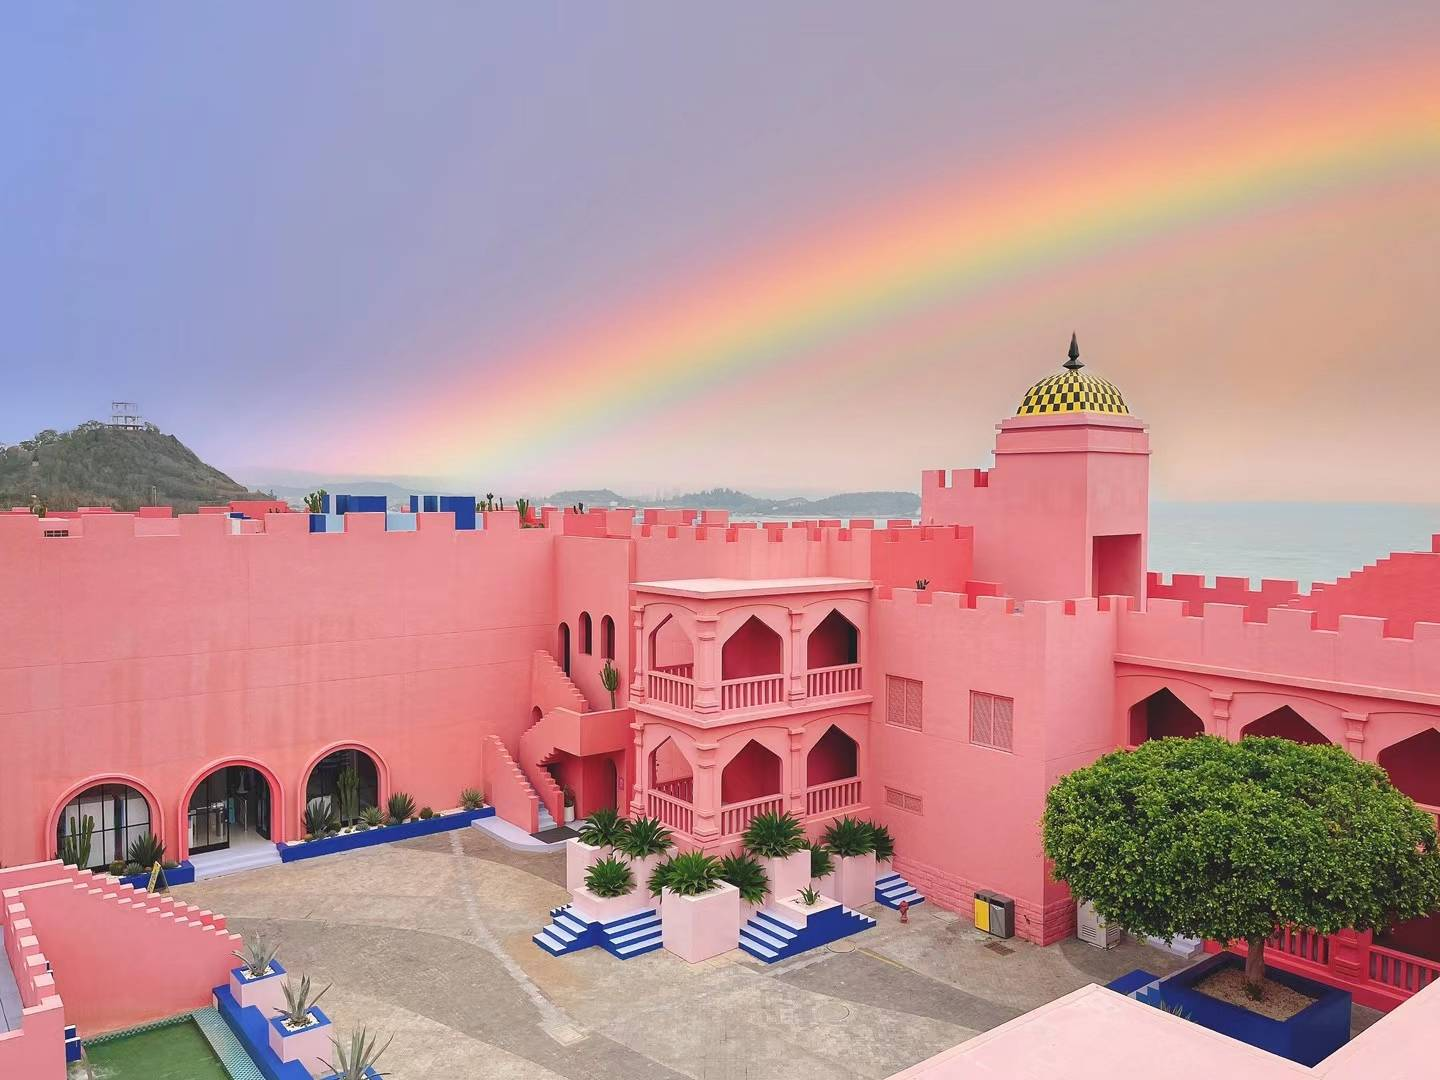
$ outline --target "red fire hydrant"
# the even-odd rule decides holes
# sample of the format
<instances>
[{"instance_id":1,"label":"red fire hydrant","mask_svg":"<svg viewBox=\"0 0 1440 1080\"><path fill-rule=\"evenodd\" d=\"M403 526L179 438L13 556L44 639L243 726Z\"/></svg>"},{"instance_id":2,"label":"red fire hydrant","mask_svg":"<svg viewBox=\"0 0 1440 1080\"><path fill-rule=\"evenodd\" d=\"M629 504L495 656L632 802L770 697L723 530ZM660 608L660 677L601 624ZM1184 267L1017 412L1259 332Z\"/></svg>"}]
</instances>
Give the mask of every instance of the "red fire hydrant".
<instances>
[{"instance_id":1,"label":"red fire hydrant","mask_svg":"<svg viewBox=\"0 0 1440 1080\"><path fill-rule=\"evenodd\" d=\"M908 918L909 900L901 900L898 908L900 916L899 921L903 924L908 923Z\"/></svg>"}]
</instances>

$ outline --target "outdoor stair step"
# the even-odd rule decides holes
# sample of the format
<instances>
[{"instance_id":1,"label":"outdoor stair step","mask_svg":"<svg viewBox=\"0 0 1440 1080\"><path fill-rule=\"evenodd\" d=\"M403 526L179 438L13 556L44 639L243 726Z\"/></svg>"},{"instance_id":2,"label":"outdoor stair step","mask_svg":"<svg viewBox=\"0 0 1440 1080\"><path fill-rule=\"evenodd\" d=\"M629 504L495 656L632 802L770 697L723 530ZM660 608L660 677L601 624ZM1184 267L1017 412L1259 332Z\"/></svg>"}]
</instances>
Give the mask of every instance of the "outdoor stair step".
<instances>
[{"instance_id":1,"label":"outdoor stair step","mask_svg":"<svg viewBox=\"0 0 1440 1080\"><path fill-rule=\"evenodd\" d=\"M763 945L753 941L742 933L739 942L740 949L763 960L770 961L778 958L778 952Z\"/></svg>"},{"instance_id":2,"label":"outdoor stair step","mask_svg":"<svg viewBox=\"0 0 1440 1080\"><path fill-rule=\"evenodd\" d=\"M552 920L555 924L577 935L585 932L589 925L569 912L563 912Z\"/></svg>"},{"instance_id":3,"label":"outdoor stair step","mask_svg":"<svg viewBox=\"0 0 1440 1080\"><path fill-rule=\"evenodd\" d=\"M640 940L616 947L614 952L625 960L632 957L661 947L663 943L662 935L658 931Z\"/></svg>"},{"instance_id":4,"label":"outdoor stair step","mask_svg":"<svg viewBox=\"0 0 1440 1080\"><path fill-rule=\"evenodd\" d=\"M542 931L531 938L536 944L555 955L562 955L565 951L565 945L557 941L549 936L547 931Z\"/></svg>"},{"instance_id":5,"label":"outdoor stair step","mask_svg":"<svg viewBox=\"0 0 1440 1080\"><path fill-rule=\"evenodd\" d=\"M907 902L910 908L925 902L925 897L900 874L891 872L875 882L875 900L884 906L898 910L901 902Z\"/></svg>"},{"instance_id":6,"label":"outdoor stair step","mask_svg":"<svg viewBox=\"0 0 1440 1080\"><path fill-rule=\"evenodd\" d=\"M793 940L797 935L797 929L769 915L765 911L760 911L752 918L751 923L758 923L766 931L772 935L787 941Z\"/></svg>"},{"instance_id":7,"label":"outdoor stair step","mask_svg":"<svg viewBox=\"0 0 1440 1080\"><path fill-rule=\"evenodd\" d=\"M656 935L660 933L660 925L656 924L648 924L641 928L624 934L616 935L607 935L611 943L618 946Z\"/></svg>"},{"instance_id":8,"label":"outdoor stair step","mask_svg":"<svg viewBox=\"0 0 1440 1080\"><path fill-rule=\"evenodd\" d=\"M652 924L658 926L660 922L660 914L652 909L632 916L626 916L605 925L601 928L608 934L636 929L642 926Z\"/></svg>"},{"instance_id":9,"label":"outdoor stair step","mask_svg":"<svg viewBox=\"0 0 1440 1080\"><path fill-rule=\"evenodd\" d=\"M787 942L781 940L767 932L752 925L747 924L741 931L742 937L747 936L751 939L759 942L768 947L779 949L784 948Z\"/></svg>"}]
</instances>

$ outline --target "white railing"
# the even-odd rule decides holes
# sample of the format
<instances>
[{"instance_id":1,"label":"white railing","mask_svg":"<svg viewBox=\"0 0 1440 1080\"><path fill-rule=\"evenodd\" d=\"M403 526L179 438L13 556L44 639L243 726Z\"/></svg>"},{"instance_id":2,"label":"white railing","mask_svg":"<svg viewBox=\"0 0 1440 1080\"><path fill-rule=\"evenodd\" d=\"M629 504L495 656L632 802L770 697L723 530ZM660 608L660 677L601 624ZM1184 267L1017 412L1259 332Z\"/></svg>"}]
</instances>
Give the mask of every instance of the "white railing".
<instances>
[{"instance_id":1,"label":"white railing","mask_svg":"<svg viewBox=\"0 0 1440 1080\"><path fill-rule=\"evenodd\" d=\"M740 679L726 680L721 683L721 708L725 710L740 709L775 704L783 701L785 677L782 673Z\"/></svg>"},{"instance_id":2,"label":"white railing","mask_svg":"<svg viewBox=\"0 0 1440 1080\"><path fill-rule=\"evenodd\" d=\"M648 794L648 815L657 818L668 827L687 834L693 834L694 811L692 804L651 789Z\"/></svg>"},{"instance_id":3,"label":"white railing","mask_svg":"<svg viewBox=\"0 0 1440 1080\"><path fill-rule=\"evenodd\" d=\"M694 700L694 683L690 678L653 671L648 674L648 696L650 700L687 709L693 708Z\"/></svg>"},{"instance_id":4,"label":"white railing","mask_svg":"<svg viewBox=\"0 0 1440 1080\"><path fill-rule=\"evenodd\" d=\"M861 667L858 663L824 668L812 669L807 672L807 692L809 697L829 696L858 691L861 687Z\"/></svg>"},{"instance_id":5,"label":"white railing","mask_svg":"<svg viewBox=\"0 0 1440 1080\"><path fill-rule=\"evenodd\" d=\"M733 836L743 833L752 819L763 813L783 813L784 796L772 795L740 803L723 805L721 809L721 825L720 832L722 836Z\"/></svg>"},{"instance_id":6,"label":"white railing","mask_svg":"<svg viewBox=\"0 0 1440 1080\"><path fill-rule=\"evenodd\" d=\"M806 811L808 815L821 815L857 805L861 802L861 783L858 777L852 777L807 788L807 806Z\"/></svg>"},{"instance_id":7,"label":"white railing","mask_svg":"<svg viewBox=\"0 0 1440 1080\"><path fill-rule=\"evenodd\" d=\"M676 676L687 679L693 679L694 673L694 663L681 663L683 664L661 665L654 668L651 670L664 674Z\"/></svg>"}]
</instances>

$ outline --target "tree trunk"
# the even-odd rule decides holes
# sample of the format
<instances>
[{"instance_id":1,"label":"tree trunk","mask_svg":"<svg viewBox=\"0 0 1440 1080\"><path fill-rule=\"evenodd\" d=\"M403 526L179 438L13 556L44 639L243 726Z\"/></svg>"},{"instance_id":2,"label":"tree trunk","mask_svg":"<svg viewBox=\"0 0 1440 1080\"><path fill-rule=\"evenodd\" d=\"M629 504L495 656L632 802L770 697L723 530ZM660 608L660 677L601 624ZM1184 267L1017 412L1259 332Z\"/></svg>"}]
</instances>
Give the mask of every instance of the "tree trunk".
<instances>
[{"instance_id":1,"label":"tree trunk","mask_svg":"<svg viewBox=\"0 0 1440 1080\"><path fill-rule=\"evenodd\" d=\"M1258 1000L1262 996L1265 967L1264 953L1266 944L1265 936L1247 938L1247 954L1245 966L1246 982L1254 998Z\"/></svg>"}]
</instances>

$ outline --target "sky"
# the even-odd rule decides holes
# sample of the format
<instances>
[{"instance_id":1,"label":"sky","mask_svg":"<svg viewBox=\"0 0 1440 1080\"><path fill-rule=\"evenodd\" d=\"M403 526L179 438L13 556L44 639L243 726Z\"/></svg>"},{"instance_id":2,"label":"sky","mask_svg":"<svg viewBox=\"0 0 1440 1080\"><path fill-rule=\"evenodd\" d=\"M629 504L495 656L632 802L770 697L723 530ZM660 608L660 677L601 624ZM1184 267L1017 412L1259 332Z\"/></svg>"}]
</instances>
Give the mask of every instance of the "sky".
<instances>
[{"instance_id":1,"label":"sky","mask_svg":"<svg viewBox=\"0 0 1440 1080\"><path fill-rule=\"evenodd\" d=\"M771 494L917 488L919 469L987 465L995 427L1034 381L1057 370L1074 330L1089 372L1113 380L1151 429L1153 491L1170 500L1440 500L1440 6L1432 2L972 3L359 3L14 3L0 10L0 442L106 415L122 397L213 464L250 484L386 476L511 495L595 487L658 495L722 484Z\"/></svg>"}]
</instances>

